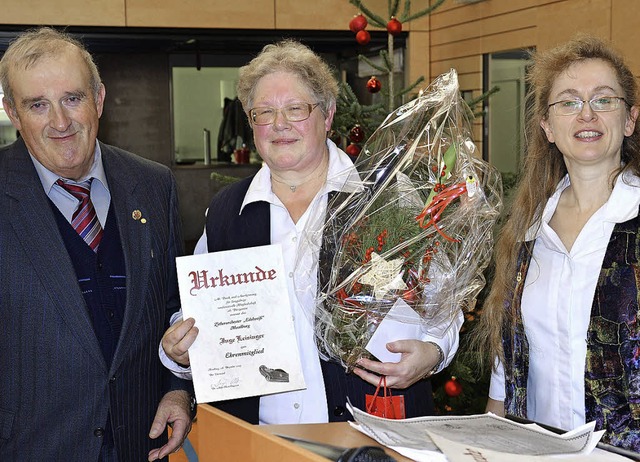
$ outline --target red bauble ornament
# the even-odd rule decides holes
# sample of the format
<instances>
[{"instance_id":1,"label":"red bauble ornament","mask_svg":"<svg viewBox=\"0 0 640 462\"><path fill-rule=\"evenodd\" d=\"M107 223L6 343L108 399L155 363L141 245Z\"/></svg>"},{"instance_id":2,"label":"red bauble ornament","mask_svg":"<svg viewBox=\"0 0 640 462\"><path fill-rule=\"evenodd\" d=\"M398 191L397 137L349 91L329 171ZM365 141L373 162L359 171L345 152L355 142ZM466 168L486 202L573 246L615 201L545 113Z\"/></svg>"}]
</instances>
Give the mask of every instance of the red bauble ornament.
<instances>
[{"instance_id":1,"label":"red bauble ornament","mask_svg":"<svg viewBox=\"0 0 640 462\"><path fill-rule=\"evenodd\" d=\"M352 143L347 146L345 150L348 155L354 157L358 156L361 150L360 146L354 143Z\"/></svg>"},{"instance_id":2,"label":"red bauble ornament","mask_svg":"<svg viewBox=\"0 0 640 462\"><path fill-rule=\"evenodd\" d=\"M368 81L366 85L367 89L370 93L376 93L380 91L381 89L381 85L382 85L379 79L378 79L374 76L372 76Z\"/></svg>"},{"instance_id":3,"label":"red bauble ornament","mask_svg":"<svg viewBox=\"0 0 640 462\"><path fill-rule=\"evenodd\" d=\"M364 131L361 126L357 125L356 125L350 130L349 134L349 138L351 142L355 143L359 143L364 140L365 135Z\"/></svg>"},{"instance_id":4,"label":"red bauble ornament","mask_svg":"<svg viewBox=\"0 0 640 462\"><path fill-rule=\"evenodd\" d=\"M455 397L459 396L462 392L462 386L455 377L454 376L444 384L444 390L446 394L450 397Z\"/></svg>"},{"instance_id":5,"label":"red bauble ornament","mask_svg":"<svg viewBox=\"0 0 640 462\"><path fill-rule=\"evenodd\" d=\"M368 44L371 38L369 32L365 30L361 30L356 33L356 40L360 45L364 45Z\"/></svg>"},{"instance_id":6,"label":"red bauble ornament","mask_svg":"<svg viewBox=\"0 0 640 462\"><path fill-rule=\"evenodd\" d=\"M361 14L357 14L359 15L354 15L354 16L349 23L349 27L352 32L355 33L365 29L368 24L368 23L367 19Z\"/></svg>"},{"instance_id":7,"label":"red bauble ornament","mask_svg":"<svg viewBox=\"0 0 640 462\"><path fill-rule=\"evenodd\" d=\"M395 36L399 35L402 31L402 23L399 21L394 17L392 17L389 22L388 22L386 27L389 34Z\"/></svg>"}]
</instances>

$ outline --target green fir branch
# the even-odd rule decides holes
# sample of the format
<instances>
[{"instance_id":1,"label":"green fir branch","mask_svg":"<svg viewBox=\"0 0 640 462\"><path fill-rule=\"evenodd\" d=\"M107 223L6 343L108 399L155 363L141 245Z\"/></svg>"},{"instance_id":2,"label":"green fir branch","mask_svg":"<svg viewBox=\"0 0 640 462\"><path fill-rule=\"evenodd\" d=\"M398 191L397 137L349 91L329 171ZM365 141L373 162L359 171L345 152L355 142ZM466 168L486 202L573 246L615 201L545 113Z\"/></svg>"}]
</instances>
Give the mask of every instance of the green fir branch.
<instances>
[{"instance_id":1,"label":"green fir branch","mask_svg":"<svg viewBox=\"0 0 640 462\"><path fill-rule=\"evenodd\" d=\"M345 82L340 82L340 91L336 102L337 109L333 124L333 130L341 136L345 137L349 137L349 132L354 125L358 124L363 128L368 138L378 127L386 115L386 111L382 103L371 105L362 105L358 100L352 88Z\"/></svg>"},{"instance_id":2,"label":"green fir branch","mask_svg":"<svg viewBox=\"0 0 640 462\"><path fill-rule=\"evenodd\" d=\"M347 104L352 101L356 101L357 98L351 87L345 82L340 82L340 91L338 97L339 101L343 102Z\"/></svg>"},{"instance_id":3,"label":"green fir branch","mask_svg":"<svg viewBox=\"0 0 640 462\"><path fill-rule=\"evenodd\" d=\"M361 107L362 111L362 116L365 117L366 115L370 115L373 114L377 115L381 114L386 115L386 112L383 113L381 110L386 108L385 107L383 103L378 103L376 104L367 106L363 106Z\"/></svg>"},{"instance_id":4,"label":"green fir branch","mask_svg":"<svg viewBox=\"0 0 640 462\"><path fill-rule=\"evenodd\" d=\"M404 19L400 19L402 18L405 18L409 16L410 14L411 5L411 1L409 0L405 0L403 11L401 16L400 17L400 18L396 18L402 22L404 22Z\"/></svg>"},{"instance_id":5,"label":"green fir branch","mask_svg":"<svg viewBox=\"0 0 640 462\"><path fill-rule=\"evenodd\" d=\"M351 105L350 110L351 114L357 119L361 116L361 110L362 106L358 103L357 102L353 102Z\"/></svg>"},{"instance_id":6,"label":"green fir branch","mask_svg":"<svg viewBox=\"0 0 640 462\"><path fill-rule=\"evenodd\" d=\"M434 4L424 9L413 14L398 20L404 23L421 17L429 14L443 4L445 0L437 0Z\"/></svg>"},{"instance_id":7,"label":"green fir branch","mask_svg":"<svg viewBox=\"0 0 640 462\"><path fill-rule=\"evenodd\" d=\"M411 92L421 83L425 80L424 76L420 76L419 78L415 80L412 84L398 92L396 96L403 96Z\"/></svg>"},{"instance_id":8,"label":"green fir branch","mask_svg":"<svg viewBox=\"0 0 640 462\"><path fill-rule=\"evenodd\" d=\"M386 28L386 23L383 18L382 18L376 14L364 5L361 0L349 0L349 2L358 8L367 18L369 22L378 27L382 28Z\"/></svg>"},{"instance_id":9,"label":"green fir branch","mask_svg":"<svg viewBox=\"0 0 640 462\"><path fill-rule=\"evenodd\" d=\"M415 238L424 234L422 229L415 219L415 210L399 205L400 199L397 193L391 190L382 192L373 202L365 219L355 223L345 231L345 240L342 251L357 265L364 265L368 260L365 255L372 250L380 254L387 252L392 252L396 249L405 249L409 255L422 257L421 251L424 245L422 239L416 240ZM379 239L384 232L384 244L379 243Z\"/></svg>"},{"instance_id":10,"label":"green fir branch","mask_svg":"<svg viewBox=\"0 0 640 462\"><path fill-rule=\"evenodd\" d=\"M399 3L400 0L389 0L388 2L389 8L388 6L388 11L389 19L392 17L396 16L398 11Z\"/></svg>"},{"instance_id":11,"label":"green fir branch","mask_svg":"<svg viewBox=\"0 0 640 462\"><path fill-rule=\"evenodd\" d=\"M493 86L489 91L485 92L479 96L470 100L471 101L466 101L466 112L469 117L476 118L484 116L484 107L480 103L489 98L493 94L500 90L498 86Z\"/></svg>"},{"instance_id":12,"label":"green fir branch","mask_svg":"<svg viewBox=\"0 0 640 462\"><path fill-rule=\"evenodd\" d=\"M381 50L379 54L381 58L385 64L386 68L386 72L391 73L393 73L394 69L394 62L390 58L388 50Z\"/></svg>"},{"instance_id":13,"label":"green fir branch","mask_svg":"<svg viewBox=\"0 0 640 462\"><path fill-rule=\"evenodd\" d=\"M500 90L499 86L495 86L491 88L491 89L477 97L466 103L470 106L469 107L473 109L476 105L485 100L490 96Z\"/></svg>"},{"instance_id":14,"label":"green fir branch","mask_svg":"<svg viewBox=\"0 0 640 462\"><path fill-rule=\"evenodd\" d=\"M364 55L358 55L359 60L364 62L381 73L387 73L389 70L381 66L376 64L370 59Z\"/></svg>"}]
</instances>

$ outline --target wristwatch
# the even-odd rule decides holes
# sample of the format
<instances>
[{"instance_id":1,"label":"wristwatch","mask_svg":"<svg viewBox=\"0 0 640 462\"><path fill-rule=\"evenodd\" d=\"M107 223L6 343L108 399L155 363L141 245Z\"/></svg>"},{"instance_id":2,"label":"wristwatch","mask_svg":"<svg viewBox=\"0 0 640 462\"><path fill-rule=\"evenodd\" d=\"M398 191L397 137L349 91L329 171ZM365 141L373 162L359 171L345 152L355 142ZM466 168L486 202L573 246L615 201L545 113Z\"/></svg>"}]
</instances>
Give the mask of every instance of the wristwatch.
<instances>
[{"instance_id":1,"label":"wristwatch","mask_svg":"<svg viewBox=\"0 0 640 462\"><path fill-rule=\"evenodd\" d=\"M438 361L435 365L431 370L427 372L423 378L427 378L431 376L436 373L444 361L445 359L444 353L441 347L437 344L435 342L427 341L426 343L430 344L436 347L438 351L439 355Z\"/></svg>"},{"instance_id":2,"label":"wristwatch","mask_svg":"<svg viewBox=\"0 0 640 462\"><path fill-rule=\"evenodd\" d=\"M195 395L191 394L190 393L190 398L189 409L191 420L195 420L194 419L197 413L197 403Z\"/></svg>"}]
</instances>

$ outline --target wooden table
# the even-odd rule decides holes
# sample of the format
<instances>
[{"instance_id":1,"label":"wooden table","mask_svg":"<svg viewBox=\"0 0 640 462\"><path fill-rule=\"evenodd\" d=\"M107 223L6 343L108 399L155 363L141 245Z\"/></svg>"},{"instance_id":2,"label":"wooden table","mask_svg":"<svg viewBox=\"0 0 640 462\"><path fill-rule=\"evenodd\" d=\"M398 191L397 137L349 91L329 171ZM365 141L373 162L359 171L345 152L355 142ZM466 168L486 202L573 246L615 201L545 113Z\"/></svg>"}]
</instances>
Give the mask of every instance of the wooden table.
<instances>
[{"instance_id":1,"label":"wooden table","mask_svg":"<svg viewBox=\"0 0 640 462\"><path fill-rule=\"evenodd\" d=\"M354 429L347 423L284 425L270 425L264 426L252 425L208 405L199 405L198 410L198 436L195 448L200 462L216 462L232 460L247 462L327 462L327 459L275 435L282 435L348 448L364 446L381 446L373 440ZM386 452L401 462L412 462L395 452L385 448Z\"/></svg>"},{"instance_id":2,"label":"wooden table","mask_svg":"<svg viewBox=\"0 0 640 462\"><path fill-rule=\"evenodd\" d=\"M197 426L197 438L193 443L200 462L240 461L245 462L327 462L328 459L313 453L275 435L281 435L348 448L364 446L381 446L373 440L354 429L347 423L284 425L268 425L264 426L252 425L208 405L199 405L198 409ZM566 458L567 461L620 462L639 459L637 458L628 459L616 454L597 449L588 455L578 455ZM411 460L385 447L385 452L401 462L412 462Z\"/></svg>"},{"instance_id":3,"label":"wooden table","mask_svg":"<svg viewBox=\"0 0 640 462\"><path fill-rule=\"evenodd\" d=\"M382 446L374 440L351 427L347 422L340 422L338 423L314 424L286 425L267 425L258 427L261 430L273 434L293 437L306 440L323 443L345 448L350 448L364 446ZM386 453L392 456L399 462L412 462L411 460L386 447L383 447Z\"/></svg>"}]
</instances>

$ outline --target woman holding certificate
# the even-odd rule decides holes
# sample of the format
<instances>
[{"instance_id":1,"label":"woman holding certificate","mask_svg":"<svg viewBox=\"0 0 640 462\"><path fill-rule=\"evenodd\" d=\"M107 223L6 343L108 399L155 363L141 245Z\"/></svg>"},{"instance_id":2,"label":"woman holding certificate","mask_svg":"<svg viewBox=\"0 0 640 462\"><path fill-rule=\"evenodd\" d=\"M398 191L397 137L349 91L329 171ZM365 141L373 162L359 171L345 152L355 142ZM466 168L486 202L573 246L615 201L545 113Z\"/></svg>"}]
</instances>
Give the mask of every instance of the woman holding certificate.
<instances>
[{"instance_id":1,"label":"woman holding certificate","mask_svg":"<svg viewBox=\"0 0 640 462\"><path fill-rule=\"evenodd\" d=\"M282 247L296 338L306 385L304 390L218 402L216 406L249 422L266 424L317 423L348 420L347 399L356 407L365 409L365 396L374 394L381 376L386 376L387 386L394 389L394 395L403 395L406 417L431 414L433 407L430 382L424 378L446 366L451 360L458 346L458 332L462 322L462 313L455 321L455 326L443 338L430 338L426 333L422 339L399 340L388 343L387 350L402 354L398 363L361 359L353 373L347 373L341 365L320 359L315 340L313 321L306 313L312 312L316 302L317 281L310 275L307 281L294 280L297 258L301 250L302 237L313 213L326 207L329 194L341 189L356 172L349 157L328 138L336 108L338 84L328 65L307 47L294 41L289 40L265 46L258 56L241 69L237 92L253 130L256 149L263 161L263 167L256 175L229 186L214 197L208 210L206 229L196 248L196 254L274 244ZM177 374L188 373L189 358L188 350L199 332L193 319L176 321L163 337L161 353L167 366ZM296 292L296 286L305 290Z\"/></svg>"},{"instance_id":2,"label":"woman holding certificate","mask_svg":"<svg viewBox=\"0 0 640 462\"><path fill-rule=\"evenodd\" d=\"M640 447L638 310L640 297L638 248L640 193L640 131L636 123L638 115L637 85L633 74L616 52L600 39L584 37L535 56L530 70L531 106L527 129L528 148L521 182L513 202L511 215L503 230L496 251L496 274L479 329L498 361L492 377L488 410L501 415L506 413L567 430L595 420L597 430L605 430L603 442L640 452Z\"/></svg>"}]
</instances>

